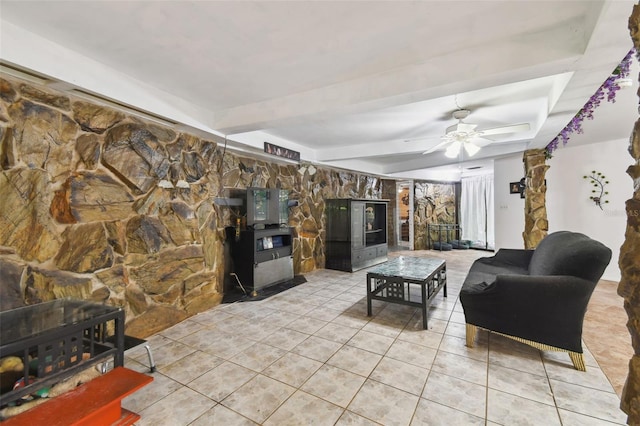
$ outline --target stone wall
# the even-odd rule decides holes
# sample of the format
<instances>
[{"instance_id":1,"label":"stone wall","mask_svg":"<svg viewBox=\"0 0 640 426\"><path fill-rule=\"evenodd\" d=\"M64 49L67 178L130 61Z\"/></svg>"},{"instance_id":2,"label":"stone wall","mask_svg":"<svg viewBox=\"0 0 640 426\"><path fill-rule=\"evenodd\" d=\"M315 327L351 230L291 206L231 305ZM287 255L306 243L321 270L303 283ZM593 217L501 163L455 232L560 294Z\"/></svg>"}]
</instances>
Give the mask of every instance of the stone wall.
<instances>
[{"instance_id":1,"label":"stone wall","mask_svg":"<svg viewBox=\"0 0 640 426\"><path fill-rule=\"evenodd\" d=\"M545 174L549 167L546 163L546 158L544 149L532 149L526 151L523 155L524 170L526 180L525 193L525 204L524 208L525 216L525 228L523 232L523 237L525 249L535 249L540 242L548 234L548 223L546 205L546 183Z\"/></svg>"},{"instance_id":2,"label":"stone wall","mask_svg":"<svg viewBox=\"0 0 640 426\"><path fill-rule=\"evenodd\" d=\"M458 219L457 213L456 190L456 183L446 183L419 181L414 181L414 249L418 250L423 249L428 249L427 232L427 224L456 224ZM437 240L438 234L432 233L431 238Z\"/></svg>"},{"instance_id":3,"label":"stone wall","mask_svg":"<svg viewBox=\"0 0 640 426\"><path fill-rule=\"evenodd\" d=\"M12 78L0 78L0 284L0 310L65 297L80 298L122 307L127 315L127 334L145 337L221 302L228 253L224 249L225 227L235 223L233 209L213 204L214 198L224 196L231 189L243 189L251 186L286 189L299 205L290 209L290 224L294 229L294 266L296 275L324 267L324 199L338 197L380 198L382 183L379 178L354 173L318 168L313 165L278 164L234 155L221 148L219 140L208 140L141 120L133 116Z\"/></svg>"},{"instance_id":4,"label":"stone wall","mask_svg":"<svg viewBox=\"0 0 640 426\"><path fill-rule=\"evenodd\" d=\"M627 223L624 242L621 248L618 263L621 273L621 279L617 290L618 294L624 298L624 307L628 317L627 327L630 333L634 353L629 362L629 370L621 398L621 408L628 416L627 421L629 425L640 425L640 117L634 124L629 143L628 150L632 160L626 171L633 183L633 194L626 202ZM640 52L640 5L633 5L633 10L628 22L630 33L636 52Z\"/></svg>"},{"instance_id":5,"label":"stone wall","mask_svg":"<svg viewBox=\"0 0 640 426\"><path fill-rule=\"evenodd\" d=\"M384 180L382 187L382 198L389 200L387 207L387 242L389 246L393 246L397 245L396 237L395 220L397 214L396 203L396 181Z\"/></svg>"}]
</instances>

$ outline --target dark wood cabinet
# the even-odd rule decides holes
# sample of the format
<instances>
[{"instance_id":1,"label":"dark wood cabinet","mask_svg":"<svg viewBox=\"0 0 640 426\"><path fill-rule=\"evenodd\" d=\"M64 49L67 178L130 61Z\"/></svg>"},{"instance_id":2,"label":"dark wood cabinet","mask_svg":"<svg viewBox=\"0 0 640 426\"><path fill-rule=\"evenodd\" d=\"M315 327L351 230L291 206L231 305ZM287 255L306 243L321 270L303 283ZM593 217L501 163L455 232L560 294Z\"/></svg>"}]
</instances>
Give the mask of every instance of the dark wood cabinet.
<instances>
[{"instance_id":1,"label":"dark wood cabinet","mask_svg":"<svg viewBox=\"0 0 640 426\"><path fill-rule=\"evenodd\" d=\"M326 268L352 272L387 260L387 206L388 200L340 199L328 199L326 203Z\"/></svg>"}]
</instances>

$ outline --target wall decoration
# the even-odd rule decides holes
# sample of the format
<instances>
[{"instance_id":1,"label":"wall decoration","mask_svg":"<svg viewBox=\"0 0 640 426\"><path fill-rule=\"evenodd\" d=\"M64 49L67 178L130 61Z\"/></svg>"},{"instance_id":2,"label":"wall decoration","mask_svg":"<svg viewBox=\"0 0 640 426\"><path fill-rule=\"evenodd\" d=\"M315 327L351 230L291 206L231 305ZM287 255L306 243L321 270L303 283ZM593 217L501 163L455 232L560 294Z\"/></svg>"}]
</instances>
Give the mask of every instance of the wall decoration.
<instances>
[{"instance_id":1,"label":"wall decoration","mask_svg":"<svg viewBox=\"0 0 640 426\"><path fill-rule=\"evenodd\" d=\"M520 194L520 198L525 198L524 194L525 186L526 188L525 179L524 177L519 180L521 181L514 182L510 182L509 186L510 192L510 194Z\"/></svg>"},{"instance_id":2,"label":"wall decoration","mask_svg":"<svg viewBox=\"0 0 640 426\"><path fill-rule=\"evenodd\" d=\"M602 211L602 203L609 203L609 201L604 199L605 196L609 194L608 191L605 191L605 185L609 184L609 182L602 173L593 170L590 175L583 176L584 179L588 179L593 186L595 188L591 190L592 195L589 197Z\"/></svg>"},{"instance_id":3,"label":"wall decoration","mask_svg":"<svg viewBox=\"0 0 640 426\"><path fill-rule=\"evenodd\" d=\"M296 161L300 162L300 154L299 152L274 145L264 141L264 152L273 155L277 156Z\"/></svg>"}]
</instances>

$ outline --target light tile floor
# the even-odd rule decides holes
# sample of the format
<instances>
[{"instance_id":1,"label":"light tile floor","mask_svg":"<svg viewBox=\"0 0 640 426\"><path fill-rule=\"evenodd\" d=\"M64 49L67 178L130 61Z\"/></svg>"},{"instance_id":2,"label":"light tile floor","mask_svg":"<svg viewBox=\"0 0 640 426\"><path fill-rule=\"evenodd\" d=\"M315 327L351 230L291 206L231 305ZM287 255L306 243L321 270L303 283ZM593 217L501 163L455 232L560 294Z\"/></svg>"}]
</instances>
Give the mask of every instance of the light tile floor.
<instances>
[{"instance_id":1,"label":"light tile floor","mask_svg":"<svg viewBox=\"0 0 640 426\"><path fill-rule=\"evenodd\" d=\"M222 305L188 319L149 338L158 367L153 383L124 400L123 406L142 415L137 425L377 425L601 425L624 424L627 416L619 409L619 397L591 353L586 349L587 372L575 371L567 354L539 351L500 336L480 331L475 348L465 347L464 315L457 296L469 266L474 259L492 253L474 251L447 253L423 251L394 253L390 255L433 256L446 258L448 268L448 299L439 293L429 309L429 330L423 330L420 312L414 308L374 301L374 317L366 316L366 270L354 274L322 269L305 275L308 282L265 300ZM147 371L145 349L138 347L127 351L125 366L141 372Z\"/></svg>"}]
</instances>

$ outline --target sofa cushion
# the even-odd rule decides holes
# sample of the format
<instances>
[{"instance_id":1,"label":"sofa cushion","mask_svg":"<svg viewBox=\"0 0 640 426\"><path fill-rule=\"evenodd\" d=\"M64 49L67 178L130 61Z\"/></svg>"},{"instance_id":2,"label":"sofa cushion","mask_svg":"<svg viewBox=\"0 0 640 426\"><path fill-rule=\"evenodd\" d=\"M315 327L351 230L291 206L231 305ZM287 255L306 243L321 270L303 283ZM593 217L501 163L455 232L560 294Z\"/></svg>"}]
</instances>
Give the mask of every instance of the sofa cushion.
<instances>
[{"instance_id":1,"label":"sofa cushion","mask_svg":"<svg viewBox=\"0 0 640 426\"><path fill-rule=\"evenodd\" d=\"M594 282L598 281L611 259L611 250L599 242L592 239L583 234L566 231L560 231L547 235L539 244L532 256L529 268L529 275L567 275L579 277Z\"/></svg>"}]
</instances>

